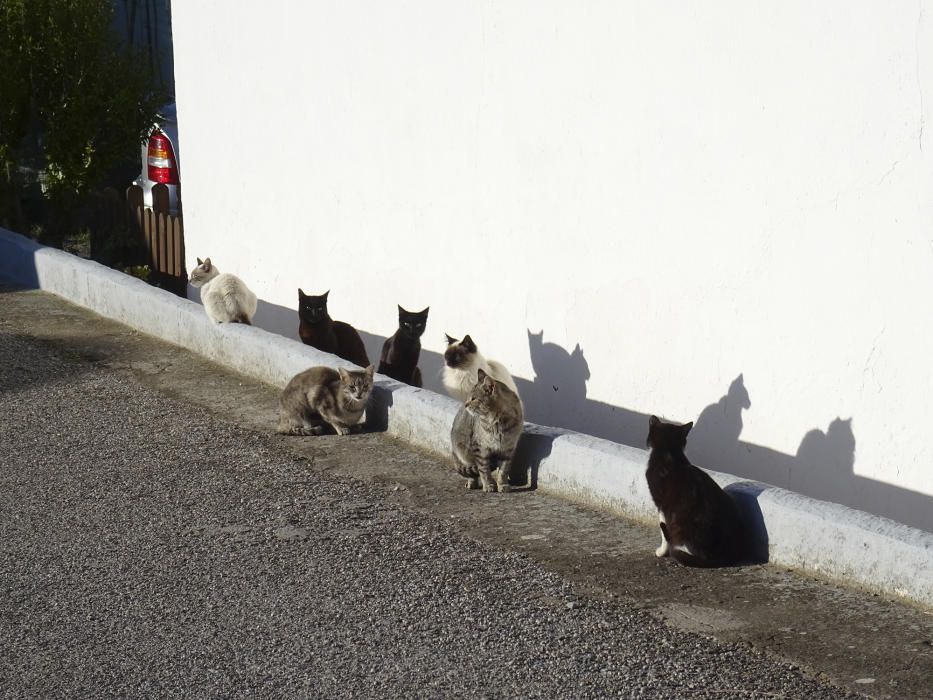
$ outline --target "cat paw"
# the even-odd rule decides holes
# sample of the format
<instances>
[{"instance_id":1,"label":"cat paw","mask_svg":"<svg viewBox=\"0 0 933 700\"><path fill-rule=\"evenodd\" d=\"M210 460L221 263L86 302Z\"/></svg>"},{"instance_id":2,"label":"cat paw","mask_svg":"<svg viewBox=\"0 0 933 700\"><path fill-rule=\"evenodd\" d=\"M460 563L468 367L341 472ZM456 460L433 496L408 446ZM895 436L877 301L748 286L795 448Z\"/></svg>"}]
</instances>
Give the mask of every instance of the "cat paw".
<instances>
[{"instance_id":1,"label":"cat paw","mask_svg":"<svg viewBox=\"0 0 933 700\"><path fill-rule=\"evenodd\" d=\"M655 551L655 556L658 558L663 558L669 555L669 547L666 542L658 547Z\"/></svg>"},{"instance_id":2,"label":"cat paw","mask_svg":"<svg viewBox=\"0 0 933 700\"><path fill-rule=\"evenodd\" d=\"M497 486L495 482L491 480L483 484L483 491L489 493L497 491Z\"/></svg>"},{"instance_id":3,"label":"cat paw","mask_svg":"<svg viewBox=\"0 0 933 700\"><path fill-rule=\"evenodd\" d=\"M466 488L469 490L474 490L480 488L479 480L476 478L466 478Z\"/></svg>"},{"instance_id":4,"label":"cat paw","mask_svg":"<svg viewBox=\"0 0 933 700\"><path fill-rule=\"evenodd\" d=\"M512 491L512 486L507 482L505 483L500 483L498 487L500 493L508 493Z\"/></svg>"}]
</instances>

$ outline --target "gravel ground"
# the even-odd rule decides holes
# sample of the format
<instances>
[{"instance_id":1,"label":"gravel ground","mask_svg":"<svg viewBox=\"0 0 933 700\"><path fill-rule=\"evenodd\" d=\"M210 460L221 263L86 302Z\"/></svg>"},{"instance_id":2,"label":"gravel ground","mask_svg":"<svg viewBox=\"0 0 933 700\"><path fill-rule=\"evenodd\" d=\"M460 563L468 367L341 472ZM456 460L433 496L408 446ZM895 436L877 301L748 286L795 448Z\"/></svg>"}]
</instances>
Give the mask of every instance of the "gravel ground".
<instances>
[{"instance_id":1,"label":"gravel ground","mask_svg":"<svg viewBox=\"0 0 933 700\"><path fill-rule=\"evenodd\" d=\"M500 550L464 537L442 520L414 512L389 499L384 486L336 478L281 450L271 437L249 432L149 389L116 372L52 353L36 341L0 331L0 694L4 697L118 696L227 697L441 697L848 698L846 692L804 677L797 669L746 650L674 630L630 605L587 599L566 582L519 553Z\"/></svg>"}]
</instances>

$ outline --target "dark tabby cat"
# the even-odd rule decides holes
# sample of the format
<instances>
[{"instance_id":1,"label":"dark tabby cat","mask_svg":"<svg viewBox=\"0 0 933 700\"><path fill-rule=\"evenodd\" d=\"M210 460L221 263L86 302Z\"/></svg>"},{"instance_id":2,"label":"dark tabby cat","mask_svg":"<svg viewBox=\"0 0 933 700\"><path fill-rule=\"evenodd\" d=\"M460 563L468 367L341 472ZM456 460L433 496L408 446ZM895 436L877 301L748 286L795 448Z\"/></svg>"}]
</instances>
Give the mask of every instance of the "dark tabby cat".
<instances>
[{"instance_id":1,"label":"dark tabby cat","mask_svg":"<svg viewBox=\"0 0 933 700\"><path fill-rule=\"evenodd\" d=\"M429 307L420 312L408 312L398 305L399 327L393 336L386 340L383 346L378 372L415 387L422 387L422 376L418 364L421 347L420 338L425 330Z\"/></svg>"},{"instance_id":2,"label":"dark tabby cat","mask_svg":"<svg viewBox=\"0 0 933 700\"><path fill-rule=\"evenodd\" d=\"M329 425L340 435L346 435L353 431L363 414L373 386L373 368L371 364L364 371L349 371L342 368L335 369L323 366L313 367L298 374L289 381L280 398L279 407L280 418L277 431L282 434L299 435L319 435L327 432Z\"/></svg>"},{"instance_id":3,"label":"dark tabby cat","mask_svg":"<svg viewBox=\"0 0 933 700\"><path fill-rule=\"evenodd\" d=\"M483 370L478 369L478 380L465 404L455 418L451 433L452 452L457 472L467 479L466 486L471 489L478 488L481 481L483 490L489 492L497 490L497 485L492 476L492 472L498 469L498 489L504 493L511 489L509 482L511 461L523 427L523 410L518 395L503 382L495 380Z\"/></svg>"},{"instance_id":4,"label":"dark tabby cat","mask_svg":"<svg viewBox=\"0 0 933 700\"><path fill-rule=\"evenodd\" d=\"M306 295L298 288L299 306L298 311L300 320L299 335L303 343L333 354L363 367L369 365L368 357L363 343L357 331L349 324L331 319L327 310L327 300L329 291L320 296Z\"/></svg>"},{"instance_id":5,"label":"dark tabby cat","mask_svg":"<svg viewBox=\"0 0 933 700\"><path fill-rule=\"evenodd\" d=\"M739 563L747 558L748 532L733 501L706 472L691 464L684 452L687 436L693 424L677 425L663 422L655 416L650 416L647 443L651 449L646 475L651 496L659 511L661 544L655 553L657 557L672 556L682 564L701 567L726 566Z\"/></svg>"}]
</instances>

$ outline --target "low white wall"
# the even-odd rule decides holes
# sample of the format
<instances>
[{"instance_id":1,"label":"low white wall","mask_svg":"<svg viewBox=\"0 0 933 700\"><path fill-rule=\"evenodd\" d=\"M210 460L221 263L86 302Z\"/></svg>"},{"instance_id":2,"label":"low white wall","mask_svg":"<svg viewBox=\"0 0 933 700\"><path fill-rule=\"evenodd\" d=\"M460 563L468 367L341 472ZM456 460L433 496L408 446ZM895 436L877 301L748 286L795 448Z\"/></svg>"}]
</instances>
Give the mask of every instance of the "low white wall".
<instances>
[{"instance_id":1,"label":"low white wall","mask_svg":"<svg viewBox=\"0 0 933 700\"><path fill-rule=\"evenodd\" d=\"M131 327L182 346L243 373L280 387L294 374L314 364L347 365L343 360L257 328L209 322L201 307L123 274L57 250L44 248L23 237L0 229L0 282L43 289ZM749 524L761 535L762 552L775 564L800 568L933 606L933 535L882 518L713 471L710 476L734 495ZM647 452L574 432L527 424L515 457L516 473L525 469L536 487L653 524L656 516L644 476ZM449 432L459 404L449 397L406 386L377 374L373 398L366 416L372 426L444 456L449 455Z\"/></svg>"},{"instance_id":2,"label":"low white wall","mask_svg":"<svg viewBox=\"0 0 933 700\"><path fill-rule=\"evenodd\" d=\"M924 107L933 104L933 0L905 3L832 0L828 2L592 3L419 0L404 3L207 0L173 4L177 101L182 144L187 250L245 278L263 300L256 323L294 335L297 286L312 294L329 289L332 315L366 331L371 355L395 328L397 302L414 311L431 305L424 364L433 387L444 334L471 334L487 354L505 362L517 376L530 419L634 445L643 444L648 413L697 422L688 450L697 463L864 509L933 531L933 436L923 421L933 374L933 158L924 129Z\"/></svg>"}]
</instances>

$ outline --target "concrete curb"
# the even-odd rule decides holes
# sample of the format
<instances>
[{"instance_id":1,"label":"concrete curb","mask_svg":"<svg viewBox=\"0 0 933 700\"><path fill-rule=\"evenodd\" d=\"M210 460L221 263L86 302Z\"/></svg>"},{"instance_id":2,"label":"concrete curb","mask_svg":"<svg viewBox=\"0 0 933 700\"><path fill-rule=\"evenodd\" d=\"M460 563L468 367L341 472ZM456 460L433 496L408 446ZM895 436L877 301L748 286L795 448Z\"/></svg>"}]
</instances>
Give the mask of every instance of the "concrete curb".
<instances>
[{"instance_id":1,"label":"concrete curb","mask_svg":"<svg viewBox=\"0 0 933 700\"><path fill-rule=\"evenodd\" d=\"M135 329L179 345L273 386L283 386L292 375L312 365L352 366L338 358L258 328L210 323L200 306L98 264L39 245L22 236L0 229L0 280L18 286L45 290ZM714 479L730 492L766 535L769 560L775 564L802 569L882 593L893 594L933 607L933 535L880 517L725 474L710 472ZM655 522L657 517L643 476L648 452L573 432L527 424L516 458L516 467L528 469L535 484L544 490L646 522ZM445 456L449 453L449 431L459 406L453 399L378 376L370 419L398 438Z\"/></svg>"}]
</instances>

